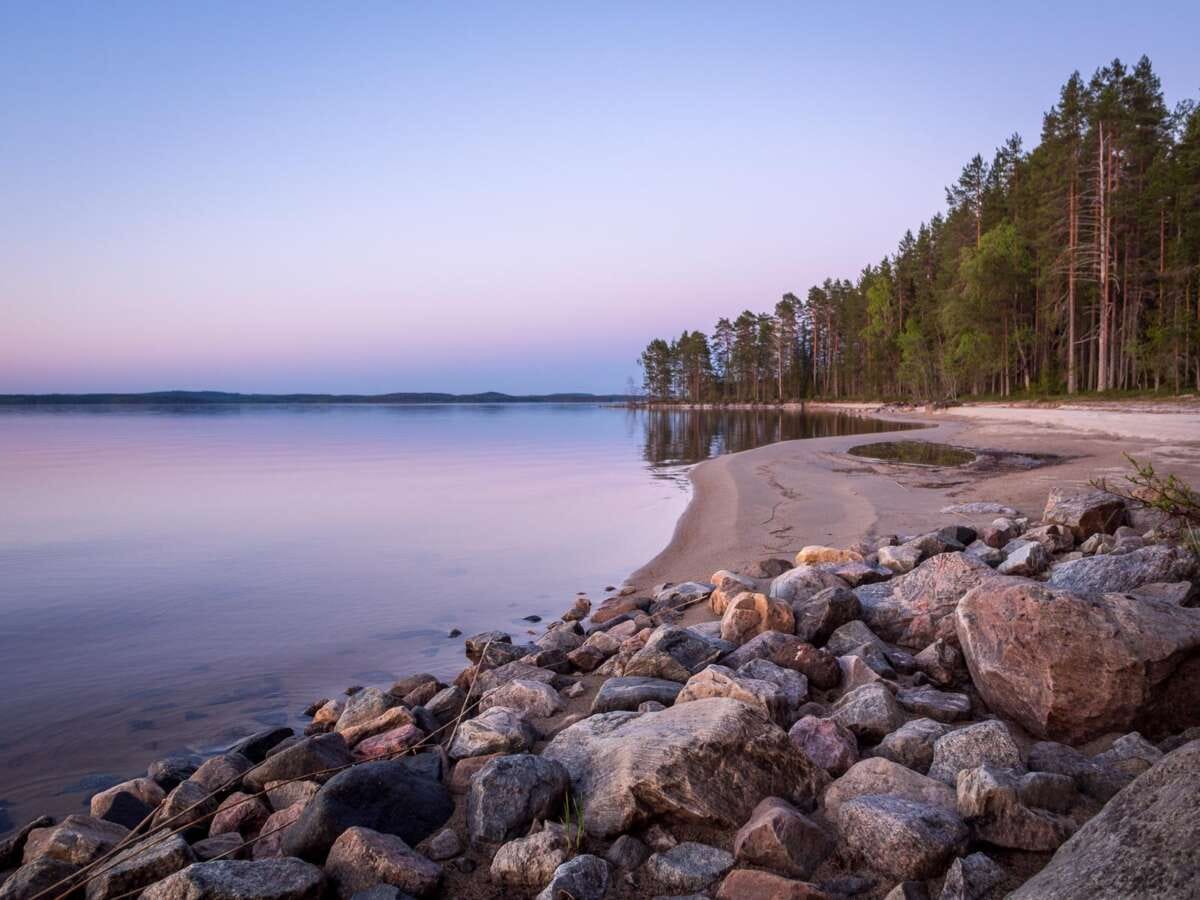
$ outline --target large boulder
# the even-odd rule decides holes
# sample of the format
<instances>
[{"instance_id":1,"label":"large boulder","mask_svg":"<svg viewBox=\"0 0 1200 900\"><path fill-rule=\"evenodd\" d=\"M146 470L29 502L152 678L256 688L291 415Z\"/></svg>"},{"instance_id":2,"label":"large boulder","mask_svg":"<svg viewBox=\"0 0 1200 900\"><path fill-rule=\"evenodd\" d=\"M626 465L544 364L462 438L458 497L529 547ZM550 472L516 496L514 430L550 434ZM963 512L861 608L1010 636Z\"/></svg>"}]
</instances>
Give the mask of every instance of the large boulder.
<instances>
[{"instance_id":1,"label":"large boulder","mask_svg":"<svg viewBox=\"0 0 1200 900\"><path fill-rule=\"evenodd\" d=\"M788 602L805 601L828 587L847 587L844 581L824 568L811 565L800 565L781 574L772 581L768 592L770 597Z\"/></svg>"},{"instance_id":2,"label":"large boulder","mask_svg":"<svg viewBox=\"0 0 1200 900\"><path fill-rule=\"evenodd\" d=\"M1059 848L1048 865L1011 895L1016 900L1052 897L1064 900L1123 900L1130 897L1192 898L1200 881L1200 805L1200 741L1194 741L1174 751L1131 783Z\"/></svg>"},{"instance_id":3,"label":"large boulder","mask_svg":"<svg viewBox=\"0 0 1200 900\"><path fill-rule=\"evenodd\" d=\"M764 659L786 668L797 669L796 654L801 646L808 646L802 639L793 634L784 634L780 632L768 631L755 636L731 652L720 658L720 663L735 670L755 659Z\"/></svg>"},{"instance_id":4,"label":"large boulder","mask_svg":"<svg viewBox=\"0 0 1200 900\"><path fill-rule=\"evenodd\" d=\"M1035 736L1077 744L1110 731L1176 732L1200 722L1200 610L1179 607L1169 602L1114 594L1086 597L1015 578L980 586L963 599L956 614L958 634L974 684L991 709L1014 720Z\"/></svg>"},{"instance_id":5,"label":"large boulder","mask_svg":"<svg viewBox=\"0 0 1200 900\"><path fill-rule=\"evenodd\" d=\"M839 808L837 823L843 846L849 855L873 869L898 880L931 878L940 874L954 857L966 847L970 831L957 814L942 807L925 804L893 796L867 795L846 802Z\"/></svg>"},{"instance_id":6,"label":"large boulder","mask_svg":"<svg viewBox=\"0 0 1200 900\"><path fill-rule=\"evenodd\" d=\"M471 840L500 843L525 833L532 822L562 812L564 796L569 786L569 777L565 768L557 762L530 754L518 754L492 758L472 778L468 792L467 822Z\"/></svg>"},{"instance_id":7,"label":"large boulder","mask_svg":"<svg viewBox=\"0 0 1200 900\"><path fill-rule=\"evenodd\" d=\"M558 867L570 858L570 845L564 827L555 825L525 837L515 839L502 845L493 856L490 869L492 879L504 885L536 889L551 879Z\"/></svg>"},{"instance_id":8,"label":"large boulder","mask_svg":"<svg viewBox=\"0 0 1200 900\"><path fill-rule=\"evenodd\" d=\"M482 712L495 707L503 707L515 710L528 716L544 718L552 716L561 711L565 705L565 699L550 685L542 682L523 679L514 679L490 691L480 699L479 707Z\"/></svg>"},{"instance_id":9,"label":"large boulder","mask_svg":"<svg viewBox=\"0 0 1200 900\"><path fill-rule=\"evenodd\" d=\"M401 698L379 688L368 687L352 695L346 702L345 706L334 727L335 732L342 733L353 727L377 718L388 710L401 704Z\"/></svg>"},{"instance_id":10,"label":"large boulder","mask_svg":"<svg viewBox=\"0 0 1200 900\"><path fill-rule=\"evenodd\" d=\"M574 794L580 798L587 832L604 838L621 833L658 816L667 822L716 824L734 827L741 824L761 798L774 795L806 804L812 801L826 777L794 746L785 733L750 706L729 698L713 698L684 703L653 713L614 712L589 717L560 732L543 751L543 757L562 763L570 774Z\"/></svg>"},{"instance_id":11,"label":"large boulder","mask_svg":"<svg viewBox=\"0 0 1200 900\"><path fill-rule=\"evenodd\" d=\"M769 597L762 593L744 592L732 598L728 603L722 617L719 637L739 646L751 638L766 631L790 633L794 631L794 618L791 605L787 602Z\"/></svg>"},{"instance_id":12,"label":"large boulder","mask_svg":"<svg viewBox=\"0 0 1200 900\"><path fill-rule=\"evenodd\" d=\"M304 810L296 824L290 828L282 844L283 854L321 862L339 835L350 827L360 826L383 833L397 835L410 845L415 845L443 825L454 811L448 791L442 784L414 771L408 759L364 763L344 771L325 784Z\"/></svg>"},{"instance_id":13,"label":"large boulder","mask_svg":"<svg viewBox=\"0 0 1200 900\"><path fill-rule=\"evenodd\" d=\"M256 861L223 860L195 863L146 889L141 896L142 900L321 900L326 881L320 868L297 859L272 859Z\"/></svg>"},{"instance_id":14,"label":"large boulder","mask_svg":"<svg viewBox=\"0 0 1200 900\"><path fill-rule=\"evenodd\" d=\"M1082 491L1069 489L1053 488L1049 494L1042 518L1045 523L1062 525L1070 529L1077 543L1097 533L1111 533L1125 521L1125 504L1119 497L1103 491Z\"/></svg>"},{"instance_id":15,"label":"large boulder","mask_svg":"<svg viewBox=\"0 0 1200 900\"><path fill-rule=\"evenodd\" d=\"M750 577L725 570L720 570L711 575L710 582L716 587L709 598L710 607L715 615L722 616L731 600L740 594L748 591L753 592L758 589L756 580Z\"/></svg>"},{"instance_id":16,"label":"large boulder","mask_svg":"<svg viewBox=\"0 0 1200 900\"><path fill-rule=\"evenodd\" d=\"M1047 583L1050 587L1066 589L1084 595L1130 592L1153 583L1186 581L1195 578L1199 571L1196 558L1188 549L1155 544L1125 553L1090 556L1057 565L1052 569Z\"/></svg>"},{"instance_id":17,"label":"large boulder","mask_svg":"<svg viewBox=\"0 0 1200 900\"><path fill-rule=\"evenodd\" d=\"M857 741L853 733L832 719L825 719L810 715L800 719L789 729L789 738L812 762L835 777L844 773L859 760Z\"/></svg>"},{"instance_id":18,"label":"large boulder","mask_svg":"<svg viewBox=\"0 0 1200 900\"><path fill-rule=\"evenodd\" d=\"M581 854L556 867L548 885L537 895L536 900L602 900L607 894L610 881L610 867L603 859L589 854Z\"/></svg>"},{"instance_id":19,"label":"large boulder","mask_svg":"<svg viewBox=\"0 0 1200 900\"><path fill-rule=\"evenodd\" d=\"M932 762L936 742L949 731L947 726L928 718L918 718L907 722L898 729L885 737L874 750L876 755L893 761L922 774L927 773Z\"/></svg>"},{"instance_id":20,"label":"large boulder","mask_svg":"<svg viewBox=\"0 0 1200 900\"><path fill-rule=\"evenodd\" d=\"M126 781L94 795L90 800L90 812L93 817L107 820L131 829L135 827L155 810L165 797L166 793L160 785L148 776Z\"/></svg>"},{"instance_id":21,"label":"large boulder","mask_svg":"<svg viewBox=\"0 0 1200 900\"><path fill-rule=\"evenodd\" d=\"M64 861L48 857L42 857L23 865L0 879L0 900L32 900L37 897L75 896L64 891L66 879L70 878L78 872L80 867Z\"/></svg>"},{"instance_id":22,"label":"large boulder","mask_svg":"<svg viewBox=\"0 0 1200 900\"><path fill-rule=\"evenodd\" d=\"M896 578L882 586L873 585L858 590L863 619L879 637L886 641L915 650L921 650L937 639L955 639L954 613L960 601L970 590L998 576L987 564L968 554L955 552L934 555L909 573Z\"/></svg>"}]
</instances>

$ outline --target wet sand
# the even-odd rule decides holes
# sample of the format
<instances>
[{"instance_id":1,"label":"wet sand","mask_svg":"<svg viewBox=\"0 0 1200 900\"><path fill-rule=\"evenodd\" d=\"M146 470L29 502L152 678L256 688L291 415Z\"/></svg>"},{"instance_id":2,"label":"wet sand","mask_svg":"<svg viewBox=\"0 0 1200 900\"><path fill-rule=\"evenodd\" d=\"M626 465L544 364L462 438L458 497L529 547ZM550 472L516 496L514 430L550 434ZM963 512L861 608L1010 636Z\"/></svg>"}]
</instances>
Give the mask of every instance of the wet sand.
<instances>
[{"instance_id":1,"label":"wet sand","mask_svg":"<svg viewBox=\"0 0 1200 900\"><path fill-rule=\"evenodd\" d=\"M661 582L705 579L718 568L737 568L767 557L789 558L807 544L849 545L867 535L915 533L952 519L941 507L972 501L998 501L1038 518L1052 485L1086 485L1093 478L1118 476L1129 469L1122 454L1129 453L1193 483L1200 483L1200 410L1195 406L1097 404L1056 408L980 405L932 413L879 412L879 417L898 422L927 424L925 430L783 442L706 461L692 470L693 496L668 546L628 580L641 591ZM980 450L1056 454L1060 461L1029 470L997 468L985 471L938 469L873 463L845 454L853 445L889 439L934 441ZM872 411L865 403L811 406L815 408ZM986 524L994 515L956 516L965 524Z\"/></svg>"}]
</instances>

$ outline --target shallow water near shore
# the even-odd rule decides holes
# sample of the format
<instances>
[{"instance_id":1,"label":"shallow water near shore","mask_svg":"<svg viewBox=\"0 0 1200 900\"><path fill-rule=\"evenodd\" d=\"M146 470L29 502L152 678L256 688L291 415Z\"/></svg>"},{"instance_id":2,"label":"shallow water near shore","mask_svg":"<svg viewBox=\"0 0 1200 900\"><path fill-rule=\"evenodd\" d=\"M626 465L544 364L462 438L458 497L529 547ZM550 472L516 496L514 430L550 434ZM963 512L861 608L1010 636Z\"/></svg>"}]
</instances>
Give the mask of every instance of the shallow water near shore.
<instances>
[{"instance_id":1,"label":"shallow water near shore","mask_svg":"<svg viewBox=\"0 0 1200 900\"><path fill-rule=\"evenodd\" d=\"M264 724L304 724L297 712L318 696L334 696L350 683L381 684L419 670L449 677L463 666L462 643L446 632L504 628L518 639L541 627L522 620L527 615L555 618L583 590L594 600L667 543L687 500L686 467L708 457L786 439L893 430L896 425L847 416L793 411L631 410L582 404L212 407L10 409L0 412L0 702L0 833L34 815L79 812L92 792L142 772L150 760L174 752L210 752Z\"/></svg>"}]
</instances>

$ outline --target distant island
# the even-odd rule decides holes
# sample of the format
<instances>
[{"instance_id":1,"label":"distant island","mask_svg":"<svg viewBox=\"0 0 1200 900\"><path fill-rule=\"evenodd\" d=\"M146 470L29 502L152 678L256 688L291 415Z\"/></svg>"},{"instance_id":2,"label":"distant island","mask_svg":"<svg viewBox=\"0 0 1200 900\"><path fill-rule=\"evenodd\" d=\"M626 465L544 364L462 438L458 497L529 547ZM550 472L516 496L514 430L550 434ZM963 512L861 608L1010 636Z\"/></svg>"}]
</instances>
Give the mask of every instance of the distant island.
<instances>
[{"instance_id":1,"label":"distant island","mask_svg":"<svg viewBox=\"0 0 1200 900\"><path fill-rule=\"evenodd\" d=\"M319 404L323 403L356 404L439 404L628 402L632 397L618 394L562 393L539 395L513 395L497 392L486 392L474 394L457 394L430 392L396 392L376 395L301 393L289 394L252 394L211 391L170 390L144 393L22 394L0 395L0 405L90 405L113 404L137 405L258 404Z\"/></svg>"}]
</instances>

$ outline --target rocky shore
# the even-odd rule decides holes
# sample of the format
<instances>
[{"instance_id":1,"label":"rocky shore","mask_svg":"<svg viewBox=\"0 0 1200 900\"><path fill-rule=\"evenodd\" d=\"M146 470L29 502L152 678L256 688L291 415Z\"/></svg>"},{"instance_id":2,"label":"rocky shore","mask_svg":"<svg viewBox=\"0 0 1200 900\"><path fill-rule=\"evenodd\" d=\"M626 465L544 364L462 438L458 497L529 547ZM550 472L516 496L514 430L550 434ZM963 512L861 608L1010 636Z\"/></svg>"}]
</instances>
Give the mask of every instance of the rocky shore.
<instances>
[{"instance_id":1,"label":"rocky shore","mask_svg":"<svg viewBox=\"0 0 1200 900\"><path fill-rule=\"evenodd\" d=\"M845 547L815 546L646 591L616 590L595 608L583 597L531 642L497 631L466 638L467 666L449 685L426 673L313 702L306 734L275 727L250 736L205 761L171 757L151 763L145 775L94 795L88 814L32 822L0 843L0 900L78 896L93 900L283 900L324 897L390 900L411 896L556 900L650 897L786 900L793 898L1104 898L1196 896L1200 868L1200 561L1159 531L1160 523L1102 491L1054 492L1033 515L990 501L949 506L922 534L885 536Z\"/></svg>"}]
</instances>

